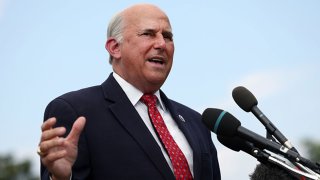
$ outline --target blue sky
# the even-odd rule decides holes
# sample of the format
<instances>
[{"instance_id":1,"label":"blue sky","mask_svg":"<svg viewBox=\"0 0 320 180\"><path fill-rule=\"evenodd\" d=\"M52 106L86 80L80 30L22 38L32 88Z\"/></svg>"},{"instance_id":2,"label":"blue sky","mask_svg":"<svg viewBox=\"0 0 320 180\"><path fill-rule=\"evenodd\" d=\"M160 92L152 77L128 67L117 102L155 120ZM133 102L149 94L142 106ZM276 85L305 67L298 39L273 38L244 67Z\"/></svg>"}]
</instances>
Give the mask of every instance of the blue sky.
<instances>
[{"instance_id":1,"label":"blue sky","mask_svg":"<svg viewBox=\"0 0 320 180\"><path fill-rule=\"evenodd\" d=\"M168 96L201 112L208 107L225 109L241 120L242 125L263 136L266 131L254 116L241 110L234 102L231 95L232 89L240 85L245 86L253 92L259 101L258 106L281 131L303 152L301 140L308 137L319 140L320 82L320 10L320 1L315 0L303 1L286 0L254 1L245 0L215 1L204 0L176 2L155 0L146 2L156 4L166 12L171 20L176 48L173 69L163 89ZM38 158L35 152L40 136L40 128L45 107L53 98L69 91L102 83L112 70L108 62L108 54L104 48L106 29L109 20L113 14L130 5L141 1L126 0L112 3L105 1L51 0L47 1L35 0L22 1L14 0L0 0L0 80L1 84L0 103L1 122L0 131L0 153L12 153L18 158L30 157L38 165ZM255 159L243 153L234 152L220 145L213 133L213 140L217 147L221 164L222 175L224 179L247 179L257 163Z\"/></svg>"}]
</instances>

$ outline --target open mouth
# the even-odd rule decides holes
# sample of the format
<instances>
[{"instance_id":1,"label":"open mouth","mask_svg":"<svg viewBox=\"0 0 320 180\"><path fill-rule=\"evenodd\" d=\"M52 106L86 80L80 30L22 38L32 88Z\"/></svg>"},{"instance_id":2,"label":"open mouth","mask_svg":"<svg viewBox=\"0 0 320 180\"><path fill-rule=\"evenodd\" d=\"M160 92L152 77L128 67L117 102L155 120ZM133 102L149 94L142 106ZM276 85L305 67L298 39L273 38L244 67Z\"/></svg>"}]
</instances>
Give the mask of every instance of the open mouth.
<instances>
[{"instance_id":1,"label":"open mouth","mask_svg":"<svg viewBox=\"0 0 320 180\"><path fill-rule=\"evenodd\" d=\"M148 61L153 63L162 64L160 65L164 64L164 61L162 59L152 58L150 59L148 59Z\"/></svg>"}]
</instances>

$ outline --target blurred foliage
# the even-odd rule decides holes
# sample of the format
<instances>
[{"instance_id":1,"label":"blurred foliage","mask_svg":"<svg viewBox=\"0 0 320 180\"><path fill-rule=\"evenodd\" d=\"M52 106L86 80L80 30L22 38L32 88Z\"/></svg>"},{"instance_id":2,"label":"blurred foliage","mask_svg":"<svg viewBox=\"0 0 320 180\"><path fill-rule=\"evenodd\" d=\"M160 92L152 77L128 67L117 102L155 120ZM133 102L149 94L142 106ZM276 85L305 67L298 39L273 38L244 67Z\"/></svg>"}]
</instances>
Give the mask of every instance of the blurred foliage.
<instances>
[{"instance_id":1,"label":"blurred foliage","mask_svg":"<svg viewBox=\"0 0 320 180\"><path fill-rule=\"evenodd\" d=\"M309 156L310 160L317 162L320 162L320 142L318 142L314 140L309 139L305 139L304 138L303 143L305 146L308 153L308 158Z\"/></svg>"},{"instance_id":2,"label":"blurred foliage","mask_svg":"<svg viewBox=\"0 0 320 180\"><path fill-rule=\"evenodd\" d=\"M18 162L11 156L13 155L0 155L0 180L36 180L41 179L33 174L31 170L32 170L32 164L30 160L23 160Z\"/></svg>"}]
</instances>

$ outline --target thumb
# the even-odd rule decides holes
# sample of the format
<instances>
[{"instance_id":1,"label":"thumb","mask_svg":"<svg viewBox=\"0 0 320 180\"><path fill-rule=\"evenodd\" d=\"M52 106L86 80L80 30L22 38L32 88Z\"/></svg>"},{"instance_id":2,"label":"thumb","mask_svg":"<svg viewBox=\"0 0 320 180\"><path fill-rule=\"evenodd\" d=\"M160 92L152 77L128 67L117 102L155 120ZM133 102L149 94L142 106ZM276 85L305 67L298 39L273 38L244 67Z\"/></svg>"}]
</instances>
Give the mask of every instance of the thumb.
<instances>
[{"instance_id":1,"label":"thumb","mask_svg":"<svg viewBox=\"0 0 320 180\"><path fill-rule=\"evenodd\" d=\"M86 121L85 117L79 117L74 123L72 127L71 131L68 136L67 139L72 143L76 145L78 144L78 141L81 133L84 128Z\"/></svg>"}]
</instances>

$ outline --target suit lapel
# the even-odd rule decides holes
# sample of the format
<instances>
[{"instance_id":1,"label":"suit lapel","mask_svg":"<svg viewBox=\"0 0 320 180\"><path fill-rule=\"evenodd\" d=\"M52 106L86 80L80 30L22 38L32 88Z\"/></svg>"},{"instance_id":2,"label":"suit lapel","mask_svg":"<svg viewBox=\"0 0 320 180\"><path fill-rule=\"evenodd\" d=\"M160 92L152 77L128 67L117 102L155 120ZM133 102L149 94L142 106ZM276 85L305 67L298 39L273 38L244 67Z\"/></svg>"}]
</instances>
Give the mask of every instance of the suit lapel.
<instances>
[{"instance_id":1,"label":"suit lapel","mask_svg":"<svg viewBox=\"0 0 320 180\"><path fill-rule=\"evenodd\" d=\"M116 118L123 126L127 131L135 140L140 146L157 168L163 175L167 179L174 179L174 176L162 153L160 148L152 136L148 129L135 109L132 105L127 97L124 92L119 85L115 80L111 74L109 77L102 85L104 93L106 99L115 102L108 107L112 111Z\"/></svg>"},{"instance_id":2,"label":"suit lapel","mask_svg":"<svg viewBox=\"0 0 320 180\"><path fill-rule=\"evenodd\" d=\"M201 169L201 151L199 142L197 139L197 134L191 124L191 120L184 116L185 114L175 107L173 105L171 102L161 90L161 98L164 102L166 106L169 110L173 118L178 125L179 129L182 131L186 138L193 151L193 164L194 170L193 168L194 174L194 180L200 179Z\"/></svg>"}]
</instances>

